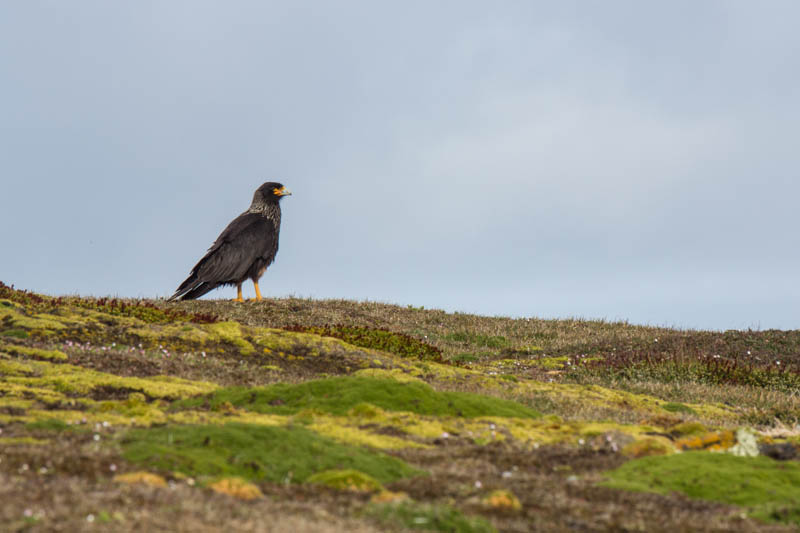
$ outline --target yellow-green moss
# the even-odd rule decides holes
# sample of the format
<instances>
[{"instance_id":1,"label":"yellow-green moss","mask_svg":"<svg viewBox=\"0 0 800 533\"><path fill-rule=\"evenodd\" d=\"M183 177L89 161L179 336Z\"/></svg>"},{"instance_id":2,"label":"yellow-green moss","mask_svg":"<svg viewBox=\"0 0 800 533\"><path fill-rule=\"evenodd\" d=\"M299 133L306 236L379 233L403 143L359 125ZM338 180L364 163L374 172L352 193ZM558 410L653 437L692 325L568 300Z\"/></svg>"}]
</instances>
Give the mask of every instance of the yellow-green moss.
<instances>
[{"instance_id":1,"label":"yellow-green moss","mask_svg":"<svg viewBox=\"0 0 800 533\"><path fill-rule=\"evenodd\" d=\"M242 355L249 355L255 352L254 346L243 337L242 326L236 322L217 322L219 323L207 324L202 326L204 330L208 333L211 339L213 340L231 343L237 347Z\"/></svg>"},{"instance_id":2,"label":"yellow-green moss","mask_svg":"<svg viewBox=\"0 0 800 533\"><path fill-rule=\"evenodd\" d=\"M629 457L637 458L655 455L666 455L675 452L674 447L662 441L652 438L644 438L646 439L637 440L628 444L621 450L623 454Z\"/></svg>"},{"instance_id":3,"label":"yellow-green moss","mask_svg":"<svg viewBox=\"0 0 800 533\"><path fill-rule=\"evenodd\" d=\"M256 485L238 477L225 477L206 486L216 492L244 500L252 500L262 498L263 494L260 489Z\"/></svg>"},{"instance_id":4,"label":"yellow-green moss","mask_svg":"<svg viewBox=\"0 0 800 533\"><path fill-rule=\"evenodd\" d=\"M380 368L369 368L356 371L353 375L367 377L391 379L401 382L409 382L413 381L420 382L425 382L418 377L409 374L401 368L386 369Z\"/></svg>"},{"instance_id":5,"label":"yellow-green moss","mask_svg":"<svg viewBox=\"0 0 800 533\"><path fill-rule=\"evenodd\" d=\"M567 399L582 403L590 403L596 406L639 412L643 414L658 414L664 412L662 406L668 402L651 396L612 389L595 385L584 385L557 383L547 383L530 380L521 381L514 389L516 393L523 396L538 395L552 396L561 400ZM718 404L707 404L686 404L699 416L714 419L733 419L737 416L735 408Z\"/></svg>"},{"instance_id":6,"label":"yellow-green moss","mask_svg":"<svg viewBox=\"0 0 800 533\"><path fill-rule=\"evenodd\" d=\"M61 330L67 327L61 317L42 313L31 316L27 316L17 308L12 308L4 306L0 308L0 323L5 323L10 328L21 328L27 330L37 330L46 331Z\"/></svg>"},{"instance_id":7,"label":"yellow-green moss","mask_svg":"<svg viewBox=\"0 0 800 533\"><path fill-rule=\"evenodd\" d=\"M523 362L527 365L535 366L547 370L553 370L562 369L565 363L569 361L569 357L563 356L559 357L544 357L526 360Z\"/></svg>"},{"instance_id":8,"label":"yellow-green moss","mask_svg":"<svg viewBox=\"0 0 800 533\"><path fill-rule=\"evenodd\" d=\"M4 406L13 405L8 402L24 400L31 403L28 405L34 405L34 402L40 402L44 404L57 404L67 402L77 402L79 399L70 399L63 393L48 388L29 386L0 380L0 406ZM1 375L6 369L0 360L0 373Z\"/></svg>"},{"instance_id":9,"label":"yellow-green moss","mask_svg":"<svg viewBox=\"0 0 800 533\"><path fill-rule=\"evenodd\" d=\"M23 355L34 358L54 361L67 360L67 355L59 350L48 350L33 348L24 346L4 344L0 344L0 350L10 354Z\"/></svg>"},{"instance_id":10,"label":"yellow-green moss","mask_svg":"<svg viewBox=\"0 0 800 533\"><path fill-rule=\"evenodd\" d=\"M192 381L169 376L159 376L147 378L131 377L124 377L66 364L56 364L40 361L0 361L0 365L11 367L13 371L3 379L9 383L50 389L67 394L85 395L98 388L112 388L139 391L153 398L182 398L210 392L216 389L216 385L208 382Z\"/></svg>"},{"instance_id":11,"label":"yellow-green moss","mask_svg":"<svg viewBox=\"0 0 800 533\"><path fill-rule=\"evenodd\" d=\"M307 480L308 483L324 485L338 490L358 492L374 492L383 490L382 484L369 475L354 469L349 469L339 470L337 469L320 472L311 476Z\"/></svg>"}]
</instances>

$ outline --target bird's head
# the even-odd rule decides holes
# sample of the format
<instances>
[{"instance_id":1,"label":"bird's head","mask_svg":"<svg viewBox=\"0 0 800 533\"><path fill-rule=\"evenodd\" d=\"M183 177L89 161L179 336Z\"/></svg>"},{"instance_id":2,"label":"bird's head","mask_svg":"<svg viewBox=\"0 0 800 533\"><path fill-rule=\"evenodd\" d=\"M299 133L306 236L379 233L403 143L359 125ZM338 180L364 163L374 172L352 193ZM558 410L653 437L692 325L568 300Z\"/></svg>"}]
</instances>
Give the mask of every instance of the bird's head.
<instances>
[{"instance_id":1,"label":"bird's head","mask_svg":"<svg viewBox=\"0 0 800 533\"><path fill-rule=\"evenodd\" d=\"M267 182L260 186L255 192L253 199L253 205L262 205L270 203L277 203L281 198L292 194L287 188L280 183L274 182Z\"/></svg>"}]
</instances>

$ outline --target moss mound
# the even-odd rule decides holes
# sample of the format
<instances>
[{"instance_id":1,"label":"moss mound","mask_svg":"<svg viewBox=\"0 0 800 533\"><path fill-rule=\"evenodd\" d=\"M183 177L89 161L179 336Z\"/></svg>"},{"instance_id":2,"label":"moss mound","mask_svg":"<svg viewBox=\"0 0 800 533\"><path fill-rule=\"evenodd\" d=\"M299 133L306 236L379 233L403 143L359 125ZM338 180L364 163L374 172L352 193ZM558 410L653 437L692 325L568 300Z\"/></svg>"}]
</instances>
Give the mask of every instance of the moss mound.
<instances>
[{"instance_id":1,"label":"moss mound","mask_svg":"<svg viewBox=\"0 0 800 533\"><path fill-rule=\"evenodd\" d=\"M350 344L361 347L389 352L402 357L441 362L443 361L442 353L440 349L408 335L394 332L383 329L355 326L338 325L314 326L305 326L296 324L282 328L288 331L311 333L340 339Z\"/></svg>"},{"instance_id":2,"label":"moss mound","mask_svg":"<svg viewBox=\"0 0 800 533\"><path fill-rule=\"evenodd\" d=\"M693 498L739 505L749 509L754 517L770 521L780 521L800 525L800 464L793 462L780 462L764 457L737 457L729 454L705 452L690 452L681 454L647 457L630 461L614 471L608 472L609 480L602 484L608 487L665 494L676 491Z\"/></svg>"},{"instance_id":3,"label":"moss mound","mask_svg":"<svg viewBox=\"0 0 800 533\"><path fill-rule=\"evenodd\" d=\"M512 401L462 392L437 391L428 385L420 382L400 382L395 380L364 377L336 377L295 384L279 384L258 388L247 388L237 387L221 389L205 397L193 398L178 402L175 406L179 408L195 408L207 406L215 410L227 404L260 413L283 414L294 414L304 409L313 409L336 415L344 415L358 405L367 403L388 411L405 411L423 415L471 417L491 416L533 418L540 416L538 412Z\"/></svg>"},{"instance_id":4,"label":"moss mound","mask_svg":"<svg viewBox=\"0 0 800 533\"><path fill-rule=\"evenodd\" d=\"M316 473L334 469L355 469L385 483L423 473L398 459L379 453L341 444L301 427L273 427L231 423L224 426L169 426L129 431L122 440L123 456L133 463L164 472L176 472L197 477L239 477L246 480L264 480L274 482L303 482Z\"/></svg>"},{"instance_id":5,"label":"moss mound","mask_svg":"<svg viewBox=\"0 0 800 533\"><path fill-rule=\"evenodd\" d=\"M339 490L359 492L370 492L383 490L382 485L376 480L370 476L356 470L348 469L346 470L331 470L322 472L315 474L308 478L308 482L324 485Z\"/></svg>"}]
</instances>

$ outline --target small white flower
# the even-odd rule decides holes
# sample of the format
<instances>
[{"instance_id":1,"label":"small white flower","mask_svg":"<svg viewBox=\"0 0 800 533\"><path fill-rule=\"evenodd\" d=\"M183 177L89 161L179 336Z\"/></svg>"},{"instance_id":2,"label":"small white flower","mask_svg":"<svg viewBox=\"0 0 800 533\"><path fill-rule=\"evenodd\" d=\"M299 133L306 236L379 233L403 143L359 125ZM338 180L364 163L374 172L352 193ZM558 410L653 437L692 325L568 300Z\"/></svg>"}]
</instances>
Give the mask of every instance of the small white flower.
<instances>
[{"instance_id":1,"label":"small white flower","mask_svg":"<svg viewBox=\"0 0 800 533\"><path fill-rule=\"evenodd\" d=\"M109 467L109 469L111 472L115 472L117 470L117 466L115 464L111 464Z\"/></svg>"},{"instance_id":2,"label":"small white flower","mask_svg":"<svg viewBox=\"0 0 800 533\"><path fill-rule=\"evenodd\" d=\"M512 476L512 472L508 471L504 471L502 474L502 478L507 479L511 477Z\"/></svg>"},{"instance_id":3,"label":"small white flower","mask_svg":"<svg viewBox=\"0 0 800 533\"><path fill-rule=\"evenodd\" d=\"M95 434L93 438L94 441L99 441L101 437L100 436L99 434Z\"/></svg>"},{"instance_id":4,"label":"small white flower","mask_svg":"<svg viewBox=\"0 0 800 533\"><path fill-rule=\"evenodd\" d=\"M482 488L482 484L481 481L477 480L474 485L476 486L474 487L478 489Z\"/></svg>"},{"instance_id":5,"label":"small white flower","mask_svg":"<svg viewBox=\"0 0 800 533\"><path fill-rule=\"evenodd\" d=\"M33 516L33 512L31 509L27 508L24 511L24 516L29 518Z\"/></svg>"},{"instance_id":6,"label":"small white flower","mask_svg":"<svg viewBox=\"0 0 800 533\"><path fill-rule=\"evenodd\" d=\"M86 518L86 521L90 523L94 522L95 518L96 517L92 514L88 514Z\"/></svg>"}]
</instances>

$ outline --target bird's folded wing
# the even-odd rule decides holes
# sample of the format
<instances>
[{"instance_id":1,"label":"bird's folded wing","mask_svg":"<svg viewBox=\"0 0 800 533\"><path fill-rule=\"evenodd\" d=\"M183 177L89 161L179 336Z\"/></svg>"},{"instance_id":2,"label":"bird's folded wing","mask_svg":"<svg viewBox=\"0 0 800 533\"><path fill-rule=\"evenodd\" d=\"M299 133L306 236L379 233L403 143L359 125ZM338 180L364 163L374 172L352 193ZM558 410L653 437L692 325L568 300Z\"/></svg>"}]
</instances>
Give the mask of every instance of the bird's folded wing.
<instances>
[{"instance_id":1,"label":"bird's folded wing","mask_svg":"<svg viewBox=\"0 0 800 533\"><path fill-rule=\"evenodd\" d=\"M271 221L259 215L247 213L238 217L226 228L205 256L199 261L194 270L198 279L203 281L219 283L232 282L245 278L249 269L258 258L266 256L273 247L276 236L274 227Z\"/></svg>"}]
</instances>

